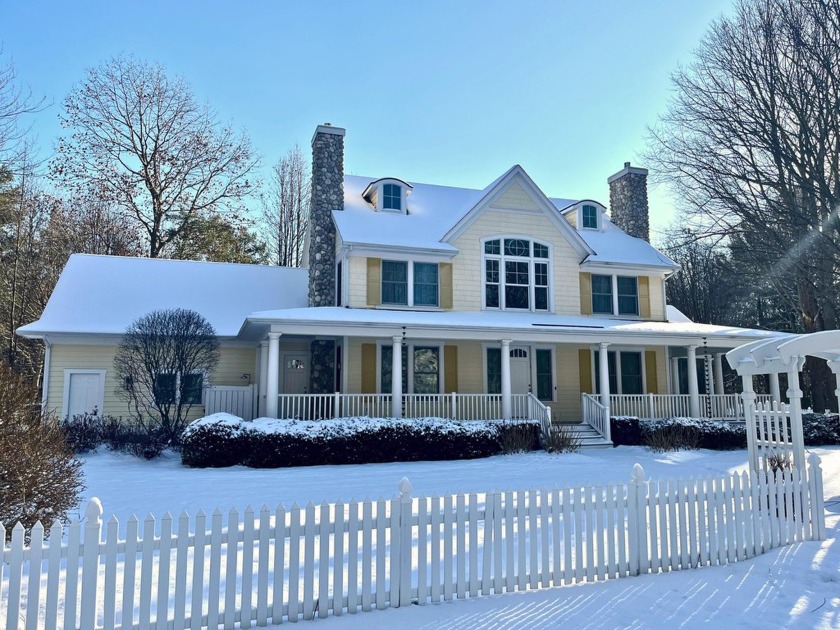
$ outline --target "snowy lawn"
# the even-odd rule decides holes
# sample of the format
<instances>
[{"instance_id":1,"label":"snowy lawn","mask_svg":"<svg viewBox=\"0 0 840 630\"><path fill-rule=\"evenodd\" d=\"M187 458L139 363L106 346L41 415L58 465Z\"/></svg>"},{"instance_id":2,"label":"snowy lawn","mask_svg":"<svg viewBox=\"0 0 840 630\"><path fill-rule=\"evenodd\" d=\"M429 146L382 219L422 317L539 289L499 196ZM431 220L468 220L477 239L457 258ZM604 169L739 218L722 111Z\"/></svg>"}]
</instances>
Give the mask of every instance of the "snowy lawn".
<instances>
[{"instance_id":1,"label":"snowy lawn","mask_svg":"<svg viewBox=\"0 0 840 630\"><path fill-rule=\"evenodd\" d=\"M697 627L713 623L720 628L771 628L775 627L840 628L840 448L813 448L823 459L828 537L823 543L805 543L784 547L750 561L725 566L481 598L344 616L320 621L336 629L387 626L406 628L553 628L561 625L572 628L652 628ZM222 469L187 469L175 453L151 462L105 452L84 457L88 496L100 496L107 516L114 514L124 523L128 516L207 509L315 502L394 495L403 475L412 481L415 495L574 485L628 480L633 463L641 463L649 477L695 477L745 469L746 451L697 451L655 455L638 447L622 447L570 455L526 454L456 462L423 462L259 470L237 467Z\"/></svg>"}]
</instances>

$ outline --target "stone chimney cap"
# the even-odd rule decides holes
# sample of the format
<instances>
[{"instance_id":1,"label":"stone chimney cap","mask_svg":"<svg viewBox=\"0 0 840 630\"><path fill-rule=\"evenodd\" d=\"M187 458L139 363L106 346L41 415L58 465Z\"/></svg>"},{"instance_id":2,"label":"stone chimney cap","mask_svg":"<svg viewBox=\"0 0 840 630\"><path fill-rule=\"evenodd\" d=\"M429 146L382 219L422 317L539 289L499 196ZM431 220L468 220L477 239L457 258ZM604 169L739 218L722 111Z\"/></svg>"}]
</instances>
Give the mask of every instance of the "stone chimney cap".
<instances>
[{"instance_id":1,"label":"stone chimney cap","mask_svg":"<svg viewBox=\"0 0 840 630\"><path fill-rule=\"evenodd\" d=\"M639 167L633 167L630 162L625 162L623 169L609 177L607 182L610 184L616 180L628 174L634 174L638 175L647 176L648 174L648 169Z\"/></svg>"},{"instance_id":2,"label":"stone chimney cap","mask_svg":"<svg viewBox=\"0 0 840 630\"><path fill-rule=\"evenodd\" d=\"M316 137L320 134L330 134L334 135L345 136L346 132L346 129L339 127L335 127L330 123L325 123L322 125L318 125L312 138L312 143L314 143Z\"/></svg>"}]
</instances>

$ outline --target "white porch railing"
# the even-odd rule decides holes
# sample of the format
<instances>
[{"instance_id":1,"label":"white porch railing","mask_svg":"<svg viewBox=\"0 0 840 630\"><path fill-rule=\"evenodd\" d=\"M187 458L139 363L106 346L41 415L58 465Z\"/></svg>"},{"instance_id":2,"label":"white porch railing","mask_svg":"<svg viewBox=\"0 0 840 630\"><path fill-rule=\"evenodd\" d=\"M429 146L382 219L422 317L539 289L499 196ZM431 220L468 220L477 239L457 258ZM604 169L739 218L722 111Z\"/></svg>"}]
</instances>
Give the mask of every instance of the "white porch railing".
<instances>
[{"instance_id":1,"label":"white porch railing","mask_svg":"<svg viewBox=\"0 0 840 630\"><path fill-rule=\"evenodd\" d=\"M612 416L632 416L648 419L661 419L679 417L691 417L690 404L690 395L682 394L640 394L636 395L610 395L610 412ZM700 417L725 420L744 420L745 416L741 394L721 394L719 395L702 395L698 397ZM771 398L768 394L756 396L758 402L769 403Z\"/></svg>"},{"instance_id":2,"label":"white porch railing","mask_svg":"<svg viewBox=\"0 0 840 630\"><path fill-rule=\"evenodd\" d=\"M539 421L541 426L541 433L544 439L550 436L551 428L551 409L544 404L535 396L529 392L526 399L528 406L528 411L527 418L534 419Z\"/></svg>"},{"instance_id":3,"label":"white porch railing","mask_svg":"<svg viewBox=\"0 0 840 630\"><path fill-rule=\"evenodd\" d=\"M383 418L392 416L391 394L345 394L336 392L328 394L279 394L278 399L278 417L284 419L313 420L347 417L368 417ZM402 416L407 418L436 417L460 420L489 420L502 418L502 396L498 394L461 394L453 392L448 394L402 394ZM550 424L550 410L531 394L513 394L511 398L512 419L534 418L543 421L546 417Z\"/></svg>"},{"instance_id":4,"label":"white porch railing","mask_svg":"<svg viewBox=\"0 0 840 630\"><path fill-rule=\"evenodd\" d=\"M609 412L600 402L598 397L585 393L581 394L583 422L589 425L599 433L604 438L611 441L610 421L608 416Z\"/></svg>"}]
</instances>

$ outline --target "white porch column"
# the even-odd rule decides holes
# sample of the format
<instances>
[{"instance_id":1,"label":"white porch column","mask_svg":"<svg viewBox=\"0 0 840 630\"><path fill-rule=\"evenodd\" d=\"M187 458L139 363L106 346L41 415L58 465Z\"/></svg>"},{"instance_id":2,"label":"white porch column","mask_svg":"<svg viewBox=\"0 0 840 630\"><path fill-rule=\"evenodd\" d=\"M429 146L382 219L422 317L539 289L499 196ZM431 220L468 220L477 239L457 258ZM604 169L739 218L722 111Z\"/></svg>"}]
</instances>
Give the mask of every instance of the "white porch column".
<instances>
[{"instance_id":1,"label":"white porch column","mask_svg":"<svg viewBox=\"0 0 840 630\"><path fill-rule=\"evenodd\" d=\"M714 354L714 371L715 393L718 395L724 395L725 391L723 373L723 354Z\"/></svg>"},{"instance_id":2,"label":"white porch column","mask_svg":"<svg viewBox=\"0 0 840 630\"><path fill-rule=\"evenodd\" d=\"M837 386L835 390L835 394L838 400L838 410L840 410L840 361L827 361L829 367L835 376Z\"/></svg>"},{"instance_id":3,"label":"white porch column","mask_svg":"<svg viewBox=\"0 0 840 630\"><path fill-rule=\"evenodd\" d=\"M391 402L391 415L397 418L402 416L402 336L392 336L392 366L391 377L392 381Z\"/></svg>"},{"instance_id":4,"label":"white porch column","mask_svg":"<svg viewBox=\"0 0 840 630\"><path fill-rule=\"evenodd\" d=\"M755 407L755 395L753 387L753 378L752 374L741 374L742 384L742 404L744 411L748 449L748 458L753 470L758 473L760 469L756 444Z\"/></svg>"},{"instance_id":5,"label":"white porch column","mask_svg":"<svg viewBox=\"0 0 840 630\"><path fill-rule=\"evenodd\" d=\"M779 373L773 372L768 375L769 379L769 383L771 398L771 407L773 403L778 403L780 407L782 403L780 386Z\"/></svg>"},{"instance_id":6,"label":"white porch column","mask_svg":"<svg viewBox=\"0 0 840 630\"><path fill-rule=\"evenodd\" d=\"M700 405L697 374L696 355L697 345L691 345L686 348L687 352L687 366L688 382L689 404L689 409L691 417L696 418L700 418Z\"/></svg>"},{"instance_id":7,"label":"white porch column","mask_svg":"<svg viewBox=\"0 0 840 630\"><path fill-rule=\"evenodd\" d=\"M267 339L260 342L259 355L260 366L259 387L259 404L258 415L265 418L267 411L266 407L267 395L268 371L268 349L269 343Z\"/></svg>"},{"instance_id":8,"label":"white porch column","mask_svg":"<svg viewBox=\"0 0 840 630\"><path fill-rule=\"evenodd\" d=\"M800 370L804 362L804 358L792 357L789 369L787 373L788 383L787 395L790 406L791 440L793 449L794 466L804 473L805 469L804 440L802 421L802 411L801 404L802 392L799 381Z\"/></svg>"},{"instance_id":9,"label":"white porch column","mask_svg":"<svg viewBox=\"0 0 840 630\"><path fill-rule=\"evenodd\" d=\"M267 373L266 396L266 416L272 418L278 418L279 373L280 347L279 343L281 334L272 332L268 334Z\"/></svg>"},{"instance_id":10,"label":"white porch column","mask_svg":"<svg viewBox=\"0 0 840 630\"><path fill-rule=\"evenodd\" d=\"M669 393L679 395L680 393L679 364L679 357L673 357L670 359L671 365L671 389Z\"/></svg>"},{"instance_id":11,"label":"white porch column","mask_svg":"<svg viewBox=\"0 0 840 630\"><path fill-rule=\"evenodd\" d=\"M511 374L510 367L510 348L511 340L501 340L501 384L502 406L502 415L504 420L510 420L512 416Z\"/></svg>"},{"instance_id":12,"label":"white porch column","mask_svg":"<svg viewBox=\"0 0 840 630\"><path fill-rule=\"evenodd\" d=\"M603 342L599 344L599 373L600 395L601 403L607 410L608 419L610 415L610 398L611 394L610 389L608 355L608 351L609 343Z\"/></svg>"}]
</instances>

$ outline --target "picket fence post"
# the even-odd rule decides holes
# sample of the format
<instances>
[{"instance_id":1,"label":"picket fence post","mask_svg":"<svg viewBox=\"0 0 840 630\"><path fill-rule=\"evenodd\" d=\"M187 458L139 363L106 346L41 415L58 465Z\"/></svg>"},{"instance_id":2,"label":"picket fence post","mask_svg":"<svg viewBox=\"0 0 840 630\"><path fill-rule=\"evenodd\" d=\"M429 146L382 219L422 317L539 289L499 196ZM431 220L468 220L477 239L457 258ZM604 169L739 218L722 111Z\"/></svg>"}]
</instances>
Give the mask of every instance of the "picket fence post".
<instances>
[{"instance_id":1,"label":"picket fence post","mask_svg":"<svg viewBox=\"0 0 840 630\"><path fill-rule=\"evenodd\" d=\"M808 485L810 494L811 518L811 526L812 538L816 540L823 540L825 537L825 521L823 487L823 483L821 467L821 458L813 451L809 458L810 469L808 477Z\"/></svg>"},{"instance_id":2,"label":"picket fence post","mask_svg":"<svg viewBox=\"0 0 840 630\"><path fill-rule=\"evenodd\" d=\"M82 628L94 628L96 621L96 603L98 584L102 519L103 508L99 498L93 497L88 504L86 510L86 521L84 531L84 544L82 564L81 615L80 621Z\"/></svg>"},{"instance_id":3,"label":"picket fence post","mask_svg":"<svg viewBox=\"0 0 840 630\"><path fill-rule=\"evenodd\" d=\"M643 564L647 556L647 550L646 539L648 526L647 522L646 497L646 485L644 469L640 464L636 463L632 469L631 480L628 486L627 502L628 506L628 549L629 569L630 575L639 575L642 571Z\"/></svg>"},{"instance_id":4,"label":"picket fence post","mask_svg":"<svg viewBox=\"0 0 840 630\"><path fill-rule=\"evenodd\" d=\"M400 537L399 544L401 548L399 556L400 562L399 569L399 598L397 606L407 606L411 604L412 590L412 581L411 577L412 561L412 499L411 495L412 485L407 477L403 477L399 484L400 498Z\"/></svg>"}]
</instances>

